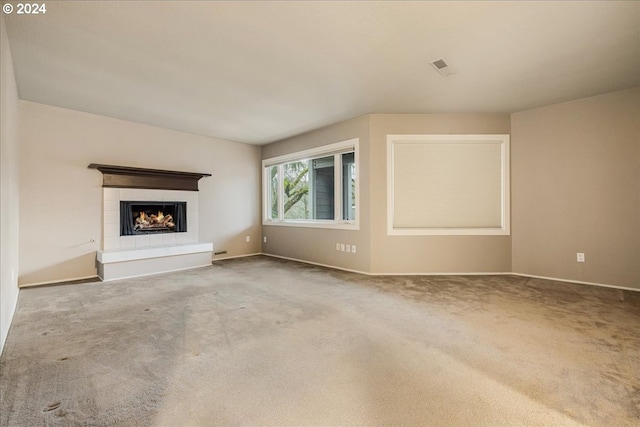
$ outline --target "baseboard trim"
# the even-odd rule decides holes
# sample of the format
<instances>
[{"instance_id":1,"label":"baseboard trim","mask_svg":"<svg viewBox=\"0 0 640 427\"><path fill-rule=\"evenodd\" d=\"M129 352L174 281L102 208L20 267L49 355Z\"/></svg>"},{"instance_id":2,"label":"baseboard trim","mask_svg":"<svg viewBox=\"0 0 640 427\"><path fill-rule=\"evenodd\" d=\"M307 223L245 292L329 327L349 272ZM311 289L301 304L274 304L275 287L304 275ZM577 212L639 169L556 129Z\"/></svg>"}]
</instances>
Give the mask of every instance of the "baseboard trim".
<instances>
[{"instance_id":1,"label":"baseboard trim","mask_svg":"<svg viewBox=\"0 0 640 427\"><path fill-rule=\"evenodd\" d=\"M327 268L345 271L355 273L366 275L372 275L366 272L357 270L344 268L330 265L303 260L294 258L271 254L267 253L261 253L261 255L276 258L292 261L313 265Z\"/></svg>"},{"instance_id":2,"label":"baseboard trim","mask_svg":"<svg viewBox=\"0 0 640 427\"><path fill-rule=\"evenodd\" d=\"M596 286L622 290L640 292L640 289L592 282L581 281L534 275L512 272L451 272L405 273L373 273L329 265L305 260L266 253L255 254L261 255L309 264L334 269L371 276L471 276L508 275L533 278L592 286Z\"/></svg>"},{"instance_id":3,"label":"baseboard trim","mask_svg":"<svg viewBox=\"0 0 640 427\"><path fill-rule=\"evenodd\" d=\"M375 276L478 276L501 275L510 275L513 273L507 272L444 272L417 272L413 273L367 273L368 275Z\"/></svg>"},{"instance_id":4,"label":"baseboard trim","mask_svg":"<svg viewBox=\"0 0 640 427\"><path fill-rule=\"evenodd\" d=\"M370 276L443 276L447 275L454 276L495 275L509 275L570 283L610 288L635 292L640 292L640 289L600 283L558 278L513 272L480 272L446 273L374 273L351 269L325 264L267 253L261 252L248 254L240 255L212 259L212 263L218 261L248 257L261 255L276 258L313 265ZM89 276L50 281L39 282L19 285L19 289L43 286L86 283L88 281L101 281L97 275L93 276ZM187 269L205 267L203 266L187 268ZM144 277L142 276L133 276L130 278L137 277ZM151 275L164 273L152 273ZM171 271L182 271L184 269Z\"/></svg>"},{"instance_id":5,"label":"baseboard trim","mask_svg":"<svg viewBox=\"0 0 640 427\"><path fill-rule=\"evenodd\" d=\"M94 281L100 282L99 276L95 275L93 276L88 276L49 281L38 282L25 284L21 284L17 287L21 288L19 289L26 288L42 286L60 285L67 284L74 284L85 283L89 281Z\"/></svg>"},{"instance_id":6,"label":"baseboard trim","mask_svg":"<svg viewBox=\"0 0 640 427\"><path fill-rule=\"evenodd\" d=\"M467 275L471 276L476 275L508 275L513 274L508 272L475 272L453 273L434 272L424 273L375 273L346 268L304 260L288 257L266 253L262 253L261 255L293 261L319 266L334 269L371 276L446 276L444 275L453 276L458 276Z\"/></svg>"},{"instance_id":7,"label":"baseboard trim","mask_svg":"<svg viewBox=\"0 0 640 427\"><path fill-rule=\"evenodd\" d=\"M216 261L233 259L254 256L263 255L267 255L260 252L256 253L254 253L241 255L237 255L225 257L216 258L212 258L212 263L216 262Z\"/></svg>"},{"instance_id":8,"label":"baseboard trim","mask_svg":"<svg viewBox=\"0 0 640 427\"><path fill-rule=\"evenodd\" d=\"M59 280L45 281L18 285L18 288L27 288L43 286L63 285L84 283L88 281L104 282L96 275L88 276L71 278ZM251 256L262 255L262 253L253 253L251 254L241 255L212 259L212 262L225 259L241 258ZM209 265L204 265L193 267L168 271L166 273L185 270L193 268L199 268ZM132 276L125 277L127 278L142 277L149 275L162 274L165 272L159 272L144 275ZM117 280L121 280L119 279L106 280L106 282Z\"/></svg>"},{"instance_id":9,"label":"baseboard trim","mask_svg":"<svg viewBox=\"0 0 640 427\"><path fill-rule=\"evenodd\" d=\"M507 273L516 276L532 278L570 283L585 285L603 287L622 290L640 292L640 289L636 288L632 288L614 285L605 284L593 282L580 281L576 280L566 279L551 277L542 276L520 273L512 272L514 273Z\"/></svg>"}]
</instances>

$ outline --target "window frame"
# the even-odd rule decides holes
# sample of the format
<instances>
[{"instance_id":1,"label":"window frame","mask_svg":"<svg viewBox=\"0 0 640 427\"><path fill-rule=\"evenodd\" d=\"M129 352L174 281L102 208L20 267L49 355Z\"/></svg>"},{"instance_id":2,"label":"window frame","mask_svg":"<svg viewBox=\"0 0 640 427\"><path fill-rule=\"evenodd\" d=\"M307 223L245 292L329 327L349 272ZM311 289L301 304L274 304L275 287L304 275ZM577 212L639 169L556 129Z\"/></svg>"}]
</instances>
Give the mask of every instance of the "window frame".
<instances>
[{"instance_id":1,"label":"window frame","mask_svg":"<svg viewBox=\"0 0 640 427\"><path fill-rule=\"evenodd\" d=\"M510 136L505 134L394 134L388 134L387 139L387 235L398 236L456 235L477 235L506 236L510 235L510 159L509 148ZM500 141L501 151L501 226L481 228L477 227L462 228L458 227L431 228L427 227L421 228L394 228L394 213L395 209L394 200L394 145L396 141L410 141L430 143L448 143L458 141L466 143L485 143L489 141Z\"/></svg>"},{"instance_id":2,"label":"window frame","mask_svg":"<svg viewBox=\"0 0 640 427\"><path fill-rule=\"evenodd\" d=\"M360 206L360 194L359 137L322 146L262 160L262 177L263 181L262 192L263 205L262 210L262 225L338 229L359 230ZM314 159L334 155L334 220L318 219L284 219L284 199L283 168L284 164L300 161L310 161ZM355 176L355 220L343 220L343 170L342 153L354 152ZM273 166L278 167L277 176L278 218L271 218L271 180L270 171Z\"/></svg>"}]
</instances>

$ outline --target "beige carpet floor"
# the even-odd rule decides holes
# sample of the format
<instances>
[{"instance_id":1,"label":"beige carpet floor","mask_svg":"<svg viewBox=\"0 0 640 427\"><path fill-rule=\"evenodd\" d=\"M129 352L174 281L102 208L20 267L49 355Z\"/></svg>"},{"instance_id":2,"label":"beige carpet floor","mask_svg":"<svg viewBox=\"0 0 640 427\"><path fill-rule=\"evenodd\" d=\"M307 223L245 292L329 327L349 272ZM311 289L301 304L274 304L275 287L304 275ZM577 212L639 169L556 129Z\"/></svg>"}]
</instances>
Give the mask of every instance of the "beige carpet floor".
<instances>
[{"instance_id":1,"label":"beige carpet floor","mask_svg":"<svg viewBox=\"0 0 640 427\"><path fill-rule=\"evenodd\" d=\"M114 425L121 426L289 425L544 426L640 426L640 293L510 276L371 277L259 256L218 262L212 266L184 272L105 283L54 286L21 290L15 318L0 363L0 422L2 426Z\"/></svg>"}]
</instances>

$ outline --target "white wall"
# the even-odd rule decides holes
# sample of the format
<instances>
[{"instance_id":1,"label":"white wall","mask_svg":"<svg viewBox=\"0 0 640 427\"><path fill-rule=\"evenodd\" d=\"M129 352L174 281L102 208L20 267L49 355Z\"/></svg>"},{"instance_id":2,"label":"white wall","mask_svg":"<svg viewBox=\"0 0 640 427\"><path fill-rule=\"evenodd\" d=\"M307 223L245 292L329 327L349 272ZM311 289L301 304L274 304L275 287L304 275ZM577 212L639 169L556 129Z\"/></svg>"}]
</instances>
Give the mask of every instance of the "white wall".
<instances>
[{"instance_id":1,"label":"white wall","mask_svg":"<svg viewBox=\"0 0 640 427\"><path fill-rule=\"evenodd\" d=\"M0 154L0 353L2 352L18 299L18 285L17 281L18 269L18 210L19 204L18 181L19 153L19 114L17 88L14 74L12 58L6 32L4 16L0 16Z\"/></svg>"},{"instance_id":2,"label":"white wall","mask_svg":"<svg viewBox=\"0 0 640 427\"><path fill-rule=\"evenodd\" d=\"M86 167L91 163L98 163L148 168L211 173L211 177L202 178L199 183L199 242L213 242L215 251L227 250L227 256L242 255L260 252L260 147L178 132L141 124L20 100L21 116L20 189L20 285L67 280L96 276L95 251L102 248L103 218L102 173ZM251 237L251 243L244 242L247 235Z\"/></svg>"}]
</instances>

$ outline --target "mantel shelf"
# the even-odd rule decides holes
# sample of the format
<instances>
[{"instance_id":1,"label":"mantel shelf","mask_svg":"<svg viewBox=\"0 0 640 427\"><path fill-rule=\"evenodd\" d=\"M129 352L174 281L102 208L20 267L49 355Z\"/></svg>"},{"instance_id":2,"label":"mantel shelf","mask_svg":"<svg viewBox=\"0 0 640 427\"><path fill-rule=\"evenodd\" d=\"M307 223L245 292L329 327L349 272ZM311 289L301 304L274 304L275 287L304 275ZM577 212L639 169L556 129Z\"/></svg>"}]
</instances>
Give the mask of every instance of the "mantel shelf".
<instances>
[{"instance_id":1,"label":"mantel shelf","mask_svg":"<svg viewBox=\"0 0 640 427\"><path fill-rule=\"evenodd\" d=\"M103 175L103 187L120 188L135 188L156 189L175 190L198 191L198 182L201 178L211 176L211 174L179 171L164 170L100 164L91 163L88 168L99 170Z\"/></svg>"}]
</instances>

